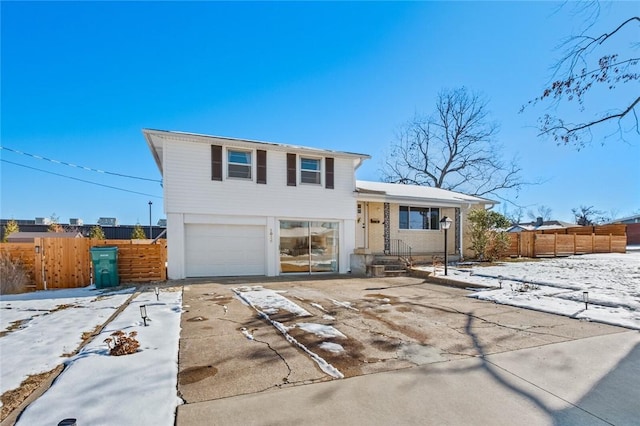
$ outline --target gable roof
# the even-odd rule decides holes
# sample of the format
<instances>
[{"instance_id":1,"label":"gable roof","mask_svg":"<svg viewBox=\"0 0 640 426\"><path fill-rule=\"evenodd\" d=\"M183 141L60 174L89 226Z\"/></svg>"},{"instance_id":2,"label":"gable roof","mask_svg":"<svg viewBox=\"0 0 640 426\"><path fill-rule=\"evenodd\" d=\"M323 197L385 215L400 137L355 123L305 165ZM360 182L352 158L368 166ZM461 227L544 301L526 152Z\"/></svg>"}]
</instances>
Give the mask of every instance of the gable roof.
<instances>
[{"instance_id":1,"label":"gable roof","mask_svg":"<svg viewBox=\"0 0 640 426\"><path fill-rule=\"evenodd\" d=\"M364 160L372 158L369 155L342 151L327 150L302 146L279 143L258 141L252 140L184 132L148 129L142 129L143 134L158 166L161 173L163 169L162 164L162 155L163 143L165 139L180 140L210 144L216 144L231 145L239 147L276 150L307 153L312 155L333 156L333 157L352 158L357 161L356 170Z\"/></svg>"},{"instance_id":2,"label":"gable roof","mask_svg":"<svg viewBox=\"0 0 640 426\"><path fill-rule=\"evenodd\" d=\"M457 206L483 204L494 205L500 202L439 188L414 185L390 183L356 180L356 191L358 200L365 201L401 202L410 203L416 205L427 204L431 206Z\"/></svg>"}]
</instances>

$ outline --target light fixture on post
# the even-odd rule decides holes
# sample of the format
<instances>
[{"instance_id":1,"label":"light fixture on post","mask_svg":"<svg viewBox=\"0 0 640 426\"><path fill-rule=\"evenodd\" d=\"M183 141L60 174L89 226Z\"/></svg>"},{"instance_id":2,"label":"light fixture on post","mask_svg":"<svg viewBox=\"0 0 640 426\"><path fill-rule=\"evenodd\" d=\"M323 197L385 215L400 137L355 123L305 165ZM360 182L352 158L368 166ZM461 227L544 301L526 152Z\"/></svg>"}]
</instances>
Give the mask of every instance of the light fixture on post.
<instances>
[{"instance_id":1,"label":"light fixture on post","mask_svg":"<svg viewBox=\"0 0 640 426\"><path fill-rule=\"evenodd\" d=\"M152 228L152 201L150 201L148 202L149 206L149 239L153 239Z\"/></svg>"},{"instance_id":2,"label":"light fixture on post","mask_svg":"<svg viewBox=\"0 0 640 426\"><path fill-rule=\"evenodd\" d=\"M452 219L451 219L446 216L444 216L440 221L440 228L445 231L444 232L444 264L445 276L448 275L448 261L447 240L447 234L452 222Z\"/></svg>"},{"instance_id":3,"label":"light fixture on post","mask_svg":"<svg viewBox=\"0 0 640 426\"><path fill-rule=\"evenodd\" d=\"M140 310L143 321L145 328L147 325L147 318L146 305L140 305Z\"/></svg>"},{"instance_id":4,"label":"light fixture on post","mask_svg":"<svg viewBox=\"0 0 640 426\"><path fill-rule=\"evenodd\" d=\"M589 298L588 291L584 291L583 294L583 300L585 304L585 310L589 309L588 308L588 306Z\"/></svg>"},{"instance_id":5,"label":"light fixture on post","mask_svg":"<svg viewBox=\"0 0 640 426\"><path fill-rule=\"evenodd\" d=\"M159 301L159 288L157 287L155 287L154 292L156 296L157 301Z\"/></svg>"}]
</instances>

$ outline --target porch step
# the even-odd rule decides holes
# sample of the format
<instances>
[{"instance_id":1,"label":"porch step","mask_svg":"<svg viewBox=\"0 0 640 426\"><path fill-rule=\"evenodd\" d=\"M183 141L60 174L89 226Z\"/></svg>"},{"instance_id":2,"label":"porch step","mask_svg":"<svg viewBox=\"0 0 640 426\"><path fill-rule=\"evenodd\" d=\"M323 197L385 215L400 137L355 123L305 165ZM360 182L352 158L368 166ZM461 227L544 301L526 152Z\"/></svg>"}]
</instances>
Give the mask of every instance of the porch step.
<instances>
[{"instance_id":1,"label":"porch step","mask_svg":"<svg viewBox=\"0 0 640 426\"><path fill-rule=\"evenodd\" d=\"M385 276L390 277L400 276L404 276L407 275L407 271L404 269L400 270L390 269L392 270L386 269L384 271Z\"/></svg>"},{"instance_id":2,"label":"porch step","mask_svg":"<svg viewBox=\"0 0 640 426\"><path fill-rule=\"evenodd\" d=\"M407 275L406 264L397 257L389 256L380 256L375 259L372 263L373 265L382 266L384 269L384 276L400 276Z\"/></svg>"}]
</instances>

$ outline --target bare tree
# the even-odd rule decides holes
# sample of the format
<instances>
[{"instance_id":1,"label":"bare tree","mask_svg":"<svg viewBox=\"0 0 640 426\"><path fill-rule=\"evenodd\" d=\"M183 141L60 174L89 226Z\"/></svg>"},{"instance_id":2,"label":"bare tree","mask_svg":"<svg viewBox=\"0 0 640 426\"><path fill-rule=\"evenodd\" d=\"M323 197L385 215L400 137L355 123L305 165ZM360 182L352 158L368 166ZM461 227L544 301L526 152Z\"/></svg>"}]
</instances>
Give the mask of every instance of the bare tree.
<instances>
[{"instance_id":1,"label":"bare tree","mask_svg":"<svg viewBox=\"0 0 640 426\"><path fill-rule=\"evenodd\" d=\"M525 212L523 206L516 206L513 210L509 210L506 203L501 206L503 206L503 211L502 213L510 222L513 225L521 223L524 217Z\"/></svg>"},{"instance_id":2,"label":"bare tree","mask_svg":"<svg viewBox=\"0 0 640 426\"><path fill-rule=\"evenodd\" d=\"M608 219L604 216L604 212L597 210L592 206L586 206L582 205L578 208L573 208L572 212L575 217L576 224L584 226L600 224Z\"/></svg>"},{"instance_id":3,"label":"bare tree","mask_svg":"<svg viewBox=\"0 0 640 426\"><path fill-rule=\"evenodd\" d=\"M576 121L569 117L566 110L561 113L556 111L543 114L538 120L539 135L552 137L558 144L574 144L581 148L592 141L594 129L602 129L607 133L604 138L615 135L620 139L637 138L640 134L640 123L638 117L638 108L640 108L640 91L636 82L640 77L638 66L640 59L637 51L640 16L631 16L603 33L593 35L588 33L600 17L600 5L598 1L575 3L577 15L586 15L585 20L586 29L580 34L571 37L560 46L563 51L561 58L555 66L554 81L544 89L541 95L530 101L524 107L546 101L556 107L562 102L566 107L572 103L577 105ZM607 90L618 97L615 105L605 105L598 103L599 112L588 112L586 96L600 90ZM621 44L628 41L627 51L619 53L611 51L613 43Z\"/></svg>"},{"instance_id":4,"label":"bare tree","mask_svg":"<svg viewBox=\"0 0 640 426\"><path fill-rule=\"evenodd\" d=\"M521 169L514 158L511 162L506 162L502 159L501 148L494 139L499 126L490 120L487 108L487 102L483 97L464 88L459 89L441 91L437 98L435 113L429 117L417 116L401 128L385 161L382 172L384 181L391 182L429 186L458 191L477 196L497 195L500 190L519 189L523 184L519 176Z\"/></svg>"},{"instance_id":5,"label":"bare tree","mask_svg":"<svg viewBox=\"0 0 640 426\"><path fill-rule=\"evenodd\" d=\"M551 220L552 213L552 209L550 207L543 205L539 205L536 211L530 210L527 213L528 217L533 220L535 220L540 217L543 221L547 221Z\"/></svg>"}]
</instances>

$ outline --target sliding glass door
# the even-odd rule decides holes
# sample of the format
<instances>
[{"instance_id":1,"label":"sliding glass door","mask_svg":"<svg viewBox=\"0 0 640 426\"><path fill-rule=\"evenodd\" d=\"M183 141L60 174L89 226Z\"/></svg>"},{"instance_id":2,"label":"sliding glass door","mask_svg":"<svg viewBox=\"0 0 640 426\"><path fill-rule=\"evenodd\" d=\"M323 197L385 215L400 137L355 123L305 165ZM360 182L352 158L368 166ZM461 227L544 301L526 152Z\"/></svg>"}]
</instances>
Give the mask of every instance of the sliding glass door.
<instances>
[{"instance_id":1,"label":"sliding glass door","mask_svg":"<svg viewBox=\"0 0 640 426\"><path fill-rule=\"evenodd\" d=\"M289 221L280 221L280 273L305 273L328 272L338 272L339 223L334 222Z\"/></svg>"}]
</instances>

